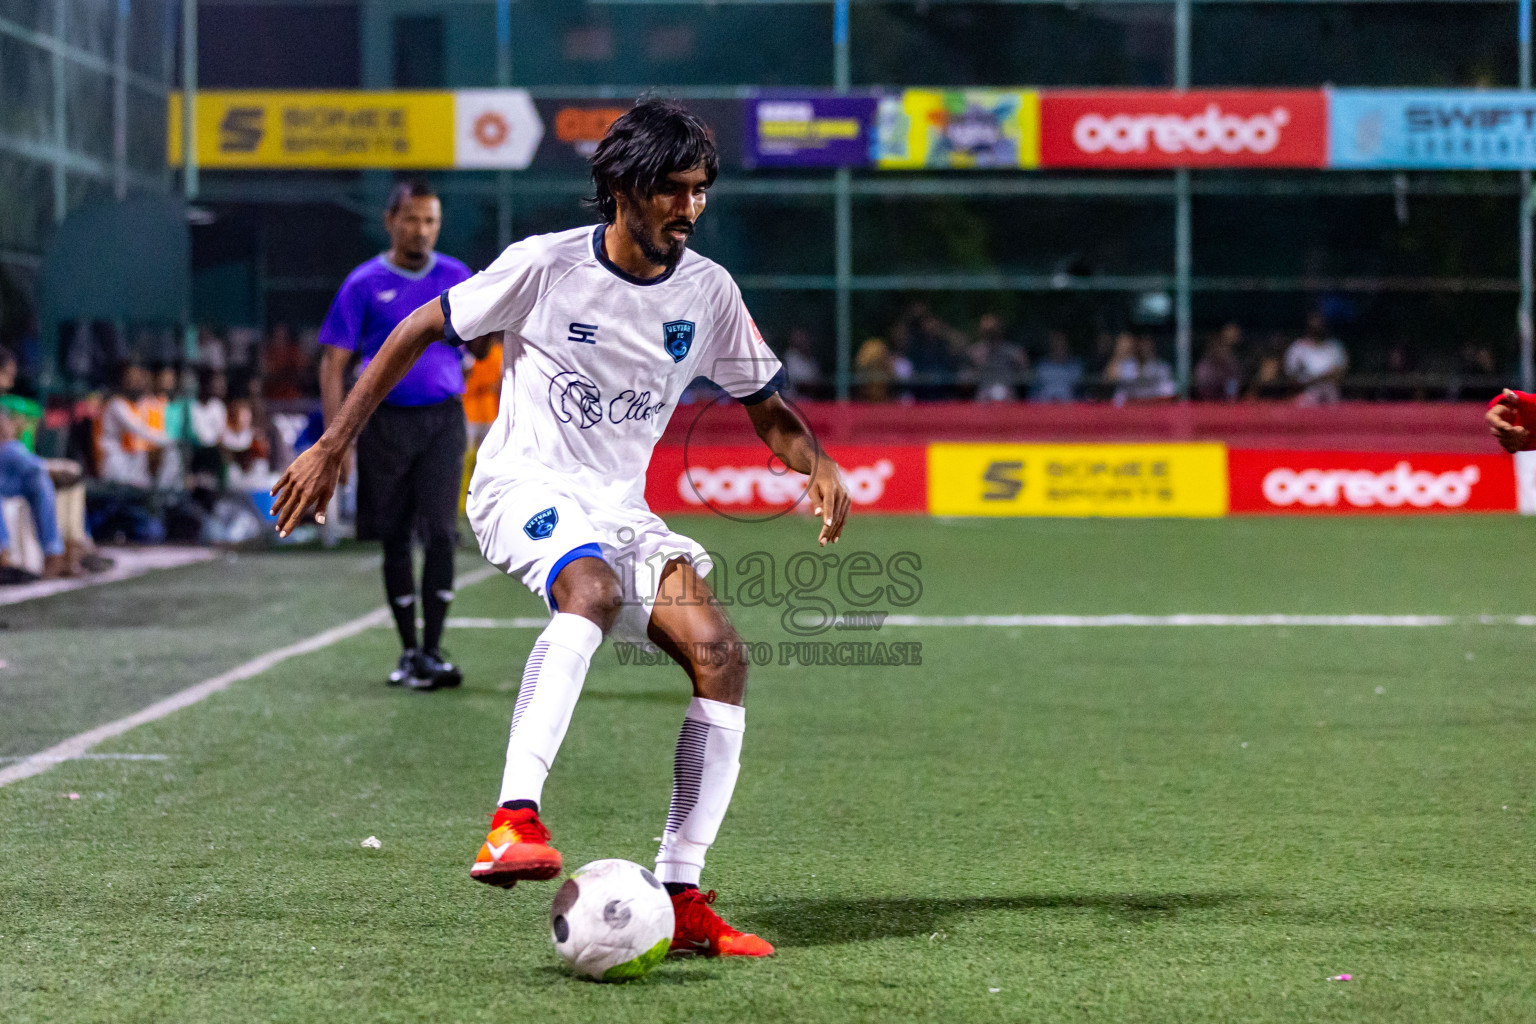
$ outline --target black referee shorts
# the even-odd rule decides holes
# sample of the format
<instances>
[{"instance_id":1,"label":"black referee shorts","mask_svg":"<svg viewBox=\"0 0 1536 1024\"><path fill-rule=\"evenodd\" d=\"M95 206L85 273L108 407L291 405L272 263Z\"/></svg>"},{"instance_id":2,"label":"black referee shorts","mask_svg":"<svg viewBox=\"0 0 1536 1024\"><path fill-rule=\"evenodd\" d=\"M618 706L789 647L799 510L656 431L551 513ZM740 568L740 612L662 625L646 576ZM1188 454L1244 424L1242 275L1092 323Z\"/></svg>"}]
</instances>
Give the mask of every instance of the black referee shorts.
<instances>
[{"instance_id":1,"label":"black referee shorts","mask_svg":"<svg viewBox=\"0 0 1536 1024\"><path fill-rule=\"evenodd\" d=\"M465 418L461 402L457 398L427 406L380 405L360 434L357 442L358 486L357 534L359 540L395 540L415 534L424 541L441 537L457 542L458 499L467 442Z\"/></svg>"}]
</instances>

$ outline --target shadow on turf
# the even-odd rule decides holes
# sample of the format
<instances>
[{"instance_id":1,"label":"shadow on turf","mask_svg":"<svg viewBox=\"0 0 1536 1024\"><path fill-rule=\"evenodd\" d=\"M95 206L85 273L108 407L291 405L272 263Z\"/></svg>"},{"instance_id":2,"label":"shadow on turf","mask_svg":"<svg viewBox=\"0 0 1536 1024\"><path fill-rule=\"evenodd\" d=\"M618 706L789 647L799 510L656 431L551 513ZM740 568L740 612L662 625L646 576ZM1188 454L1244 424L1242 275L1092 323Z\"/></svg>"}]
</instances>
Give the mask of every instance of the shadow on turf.
<instances>
[{"instance_id":1,"label":"shadow on turf","mask_svg":"<svg viewBox=\"0 0 1536 1024\"><path fill-rule=\"evenodd\" d=\"M895 937L929 936L950 924L955 918L984 913L1077 909L1098 910L1134 924L1173 917L1182 912L1220 906L1254 898L1253 894L1234 892L1127 894L1032 894L1012 896L958 898L810 898L778 900L756 907L742 924L786 947L833 945Z\"/></svg>"}]
</instances>

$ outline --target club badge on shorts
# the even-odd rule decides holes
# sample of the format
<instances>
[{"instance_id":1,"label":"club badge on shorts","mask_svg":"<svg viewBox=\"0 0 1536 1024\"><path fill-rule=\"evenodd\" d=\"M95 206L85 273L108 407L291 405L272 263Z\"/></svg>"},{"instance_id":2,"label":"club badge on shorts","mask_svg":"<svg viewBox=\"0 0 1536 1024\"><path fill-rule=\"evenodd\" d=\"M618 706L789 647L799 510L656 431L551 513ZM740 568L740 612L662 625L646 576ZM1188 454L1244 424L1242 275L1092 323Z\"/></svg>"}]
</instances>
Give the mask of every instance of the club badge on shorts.
<instances>
[{"instance_id":1,"label":"club badge on shorts","mask_svg":"<svg viewBox=\"0 0 1536 1024\"><path fill-rule=\"evenodd\" d=\"M523 528L525 533L533 540L541 540L546 539L552 535L558 522L558 515L555 507L551 507L534 514Z\"/></svg>"},{"instance_id":2,"label":"club badge on shorts","mask_svg":"<svg viewBox=\"0 0 1536 1024\"><path fill-rule=\"evenodd\" d=\"M678 320L663 324L665 352L677 363L686 357L691 347L695 332L695 325L692 321Z\"/></svg>"}]
</instances>

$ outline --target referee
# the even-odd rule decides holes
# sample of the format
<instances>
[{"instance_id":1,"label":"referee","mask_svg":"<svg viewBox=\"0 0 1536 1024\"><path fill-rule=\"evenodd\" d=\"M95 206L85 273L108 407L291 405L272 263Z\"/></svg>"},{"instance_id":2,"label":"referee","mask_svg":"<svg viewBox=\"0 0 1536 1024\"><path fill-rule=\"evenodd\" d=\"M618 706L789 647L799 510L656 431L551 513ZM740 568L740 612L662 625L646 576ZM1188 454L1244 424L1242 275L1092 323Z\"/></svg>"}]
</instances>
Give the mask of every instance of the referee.
<instances>
[{"instance_id":1,"label":"referee","mask_svg":"<svg viewBox=\"0 0 1536 1024\"><path fill-rule=\"evenodd\" d=\"M388 683L423 690L460 685L461 673L443 655L439 645L453 593L459 486L466 446L466 424L461 398L465 388L460 350L441 341L433 343L373 415L357 440L358 491L357 538L382 541L384 588L404 650ZM399 182L392 193L383 219L391 242L389 250L356 268L344 282L322 326L318 340L326 346L319 371L324 419L332 423L345 398L347 370L355 353L365 368L396 325L415 309L473 274L463 263L434 251L441 225L441 203L425 180ZM418 644L412 558L413 533L425 547L420 594L424 634ZM492 337L468 343L481 356Z\"/></svg>"}]
</instances>

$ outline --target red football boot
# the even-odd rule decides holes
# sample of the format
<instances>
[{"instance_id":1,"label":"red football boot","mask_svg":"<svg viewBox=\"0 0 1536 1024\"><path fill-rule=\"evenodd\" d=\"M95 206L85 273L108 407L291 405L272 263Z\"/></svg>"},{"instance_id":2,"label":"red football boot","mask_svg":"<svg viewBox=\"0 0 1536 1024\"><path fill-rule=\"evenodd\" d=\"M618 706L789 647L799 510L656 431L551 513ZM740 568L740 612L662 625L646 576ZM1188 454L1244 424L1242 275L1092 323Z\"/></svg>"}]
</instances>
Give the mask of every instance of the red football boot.
<instances>
[{"instance_id":1,"label":"red football boot","mask_svg":"<svg viewBox=\"0 0 1536 1024\"><path fill-rule=\"evenodd\" d=\"M511 888L519 879L548 880L558 876L562 866L561 854L549 845L550 834L540 821L536 811L526 808L513 809L499 808L493 817L493 826L478 854L470 873L472 879L500 887Z\"/></svg>"},{"instance_id":2,"label":"red football boot","mask_svg":"<svg viewBox=\"0 0 1536 1024\"><path fill-rule=\"evenodd\" d=\"M695 888L685 890L671 897L675 916L674 936L670 949L674 952L691 952L708 956L747 956L760 957L772 955L775 949L770 943L755 935L739 931L728 924L713 911L710 905L715 901L716 892L712 890L706 893Z\"/></svg>"}]
</instances>

